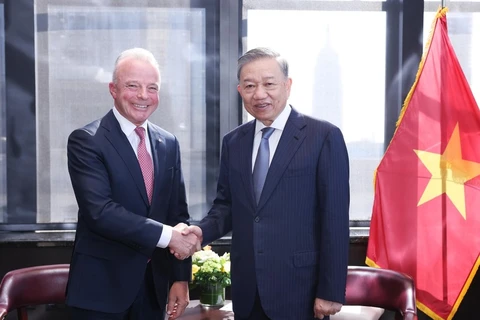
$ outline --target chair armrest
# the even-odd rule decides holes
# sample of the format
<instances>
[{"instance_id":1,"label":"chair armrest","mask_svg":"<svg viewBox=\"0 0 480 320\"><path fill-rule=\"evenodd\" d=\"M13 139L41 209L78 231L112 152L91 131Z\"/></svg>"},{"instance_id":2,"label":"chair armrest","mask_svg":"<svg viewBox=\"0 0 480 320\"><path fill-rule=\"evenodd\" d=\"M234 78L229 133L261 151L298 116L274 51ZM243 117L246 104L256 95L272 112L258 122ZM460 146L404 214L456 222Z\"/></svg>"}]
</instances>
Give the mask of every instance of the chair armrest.
<instances>
[{"instance_id":1,"label":"chair armrest","mask_svg":"<svg viewBox=\"0 0 480 320\"><path fill-rule=\"evenodd\" d=\"M378 320L382 316L384 312L383 308L365 306L355 305L343 305L340 311L336 314L330 316L330 320Z\"/></svg>"},{"instance_id":2,"label":"chair armrest","mask_svg":"<svg viewBox=\"0 0 480 320\"><path fill-rule=\"evenodd\" d=\"M1 320L5 319L7 314L7 310L3 307L0 307L0 320Z\"/></svg>"},{"instance_id":3,"label":"chair armrest","mask_svg":"<svg viewBox=\"0 0 480 320\"><path fill-rule=\"evenodd\" d=\"M406 320L418 320L417 315L413 312L408 311L406 312L405 313L403 319Z\"/></svg>"}]
</instances>

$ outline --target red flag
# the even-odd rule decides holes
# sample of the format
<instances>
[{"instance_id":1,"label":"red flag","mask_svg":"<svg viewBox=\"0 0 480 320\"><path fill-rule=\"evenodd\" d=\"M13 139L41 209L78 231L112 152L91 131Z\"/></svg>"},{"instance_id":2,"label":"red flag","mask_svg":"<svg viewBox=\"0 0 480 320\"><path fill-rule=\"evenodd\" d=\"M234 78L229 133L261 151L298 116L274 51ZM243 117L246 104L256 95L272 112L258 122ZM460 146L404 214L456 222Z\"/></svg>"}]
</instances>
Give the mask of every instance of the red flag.
<instances>
[{"instance_id":1,"label":"red flag","mask_svg":"<svg viewBox=\"0 0 480 320\"><path fill-rule=\"evenodd\" d=\"M439 10L435 19L428 47L422 59L415 82L405 101L395 133L386 152L375 173L375 195L366 263L371 266L395 270L412 276L415 281L418 308L434 319L451 319L457 310L480 264L480 112L450 42L447 31L446 8Z\"/></svg>"}]
</instances>

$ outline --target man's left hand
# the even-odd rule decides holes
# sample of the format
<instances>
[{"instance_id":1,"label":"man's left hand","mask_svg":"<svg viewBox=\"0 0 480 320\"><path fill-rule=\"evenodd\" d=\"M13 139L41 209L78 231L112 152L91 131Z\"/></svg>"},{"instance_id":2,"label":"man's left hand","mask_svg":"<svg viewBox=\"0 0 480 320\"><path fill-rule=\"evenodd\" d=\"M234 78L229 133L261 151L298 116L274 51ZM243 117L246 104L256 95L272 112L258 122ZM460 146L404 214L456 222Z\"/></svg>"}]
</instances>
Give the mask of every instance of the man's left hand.
<instances>
[{"instance_id":1,"label":"man's left hand","mask_svg":"<svg viewBox=\"0 0 480 320\"><path fill-rule=\"evenodd\" d=\"M342 304L317 298L315 300L314 306L314 310L315 318L322 319L326 316L334 315L335 314L341 310Z\"/></svg>"},{"instance_id":2,"label":"man's left hand","mask_svg":"<svg viewBox=\"0 0 480 320\"><path fill-rule=\"evenodd\" d=\"M189 303L189 296L188 281L176 281L171 286L168 298L167 311L168 319L176 319L182 315Z\"/></svg>"}]
</instances>

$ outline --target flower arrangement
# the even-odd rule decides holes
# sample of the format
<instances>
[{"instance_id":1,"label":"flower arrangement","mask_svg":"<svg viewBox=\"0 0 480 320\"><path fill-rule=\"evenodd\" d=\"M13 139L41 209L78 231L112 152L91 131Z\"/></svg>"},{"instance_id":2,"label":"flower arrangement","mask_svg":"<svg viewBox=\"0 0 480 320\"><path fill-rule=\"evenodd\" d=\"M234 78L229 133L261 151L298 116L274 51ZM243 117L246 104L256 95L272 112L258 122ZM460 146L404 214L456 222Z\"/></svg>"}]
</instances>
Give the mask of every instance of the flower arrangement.
<instances>
[{"instance_id":1,"label":"flower arrangement","mask_svg":"<svg viewBox=\"0 0 480 320\"><path fill-rule=\"evenodd\" d=\"M197 287L195 286L203 287L214 284L219 285L224 288L231 285L230 272L230 253L226 253L221 256L211 250L211 246L207 246L192 255L192 287Z\"/></svg>"}]
</instances>

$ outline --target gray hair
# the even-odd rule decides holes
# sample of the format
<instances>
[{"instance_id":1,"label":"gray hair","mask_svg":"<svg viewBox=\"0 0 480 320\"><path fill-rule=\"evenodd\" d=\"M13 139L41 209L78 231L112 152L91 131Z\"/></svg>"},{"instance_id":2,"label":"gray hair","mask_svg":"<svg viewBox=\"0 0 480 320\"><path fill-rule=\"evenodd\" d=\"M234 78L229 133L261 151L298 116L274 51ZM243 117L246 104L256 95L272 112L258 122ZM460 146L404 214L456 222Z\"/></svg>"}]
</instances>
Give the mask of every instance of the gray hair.
<instances>
[{"instance_id":1,"label":"gray hair","mask_svg":"<svg viewBox=\"0 0 480 320\"><path fill-rule=\"evenodd\" d=\"M153 54L149 51L145 49L141 48L132 48L124 51L120 53L115 62L114 68L112 76L112 82L116 84L117 78L117 71L119 63L123 60L127 58L132 58L149 62L157 71L160 76L160 70L159 65Z\"/></svg>"},{"instance_id":2,"label":"gray hair","mask_svg":"<svg viewBox=\"0 0 480 320\"><path fill-rule=\"evenodd\" d=\"M237 78L240 82L240 74L243 67L247 64L253 61L265 58L271 58L276 59L282 72L287 79L288 77L288 70L289 68L287 60L284 58L277 52L269 48L263 47L258 47L248 51L244 54L238 59L237 68Z\"/></svg>"}]
</instances>

